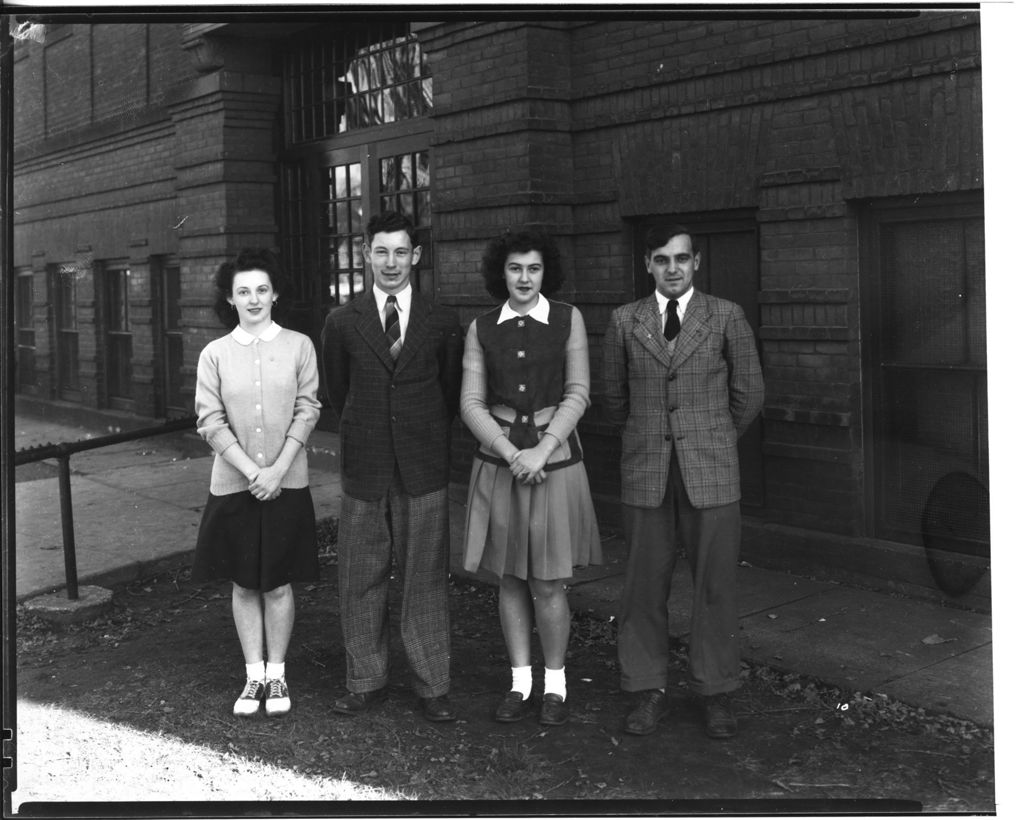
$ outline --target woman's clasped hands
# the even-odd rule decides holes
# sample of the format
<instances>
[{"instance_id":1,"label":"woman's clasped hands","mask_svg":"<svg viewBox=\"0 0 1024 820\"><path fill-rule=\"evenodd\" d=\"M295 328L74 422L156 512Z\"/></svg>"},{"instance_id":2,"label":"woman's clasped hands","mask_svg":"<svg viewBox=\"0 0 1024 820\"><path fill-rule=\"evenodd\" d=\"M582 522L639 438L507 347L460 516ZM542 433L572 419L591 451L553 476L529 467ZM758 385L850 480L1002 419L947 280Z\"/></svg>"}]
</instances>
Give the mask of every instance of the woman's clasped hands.
<instances>
[{"instance_id":1,"label":"woman's clasped hands","mask_svg":"<svg viewBox=\"0 0 1024 820\"><path fill-rule=\"evenodd\" d=\"M546 479L547 475L544 469L551 453L541 444L528 449L517 451L510 461L510 468L514 478L524 484L540 484Z\"/></svg>"},{"instance_id":2,"label":"woman's clasped hands","mask_svg":"<svg viewBox=\"0 0 1024 820\"><path fill-rule=\"evenodd\" d=\"M248 488L249 492L259 501L271 501L280 496L283 474L273 466L260 469L250 481Z\"/></svg>"}]
</instances>

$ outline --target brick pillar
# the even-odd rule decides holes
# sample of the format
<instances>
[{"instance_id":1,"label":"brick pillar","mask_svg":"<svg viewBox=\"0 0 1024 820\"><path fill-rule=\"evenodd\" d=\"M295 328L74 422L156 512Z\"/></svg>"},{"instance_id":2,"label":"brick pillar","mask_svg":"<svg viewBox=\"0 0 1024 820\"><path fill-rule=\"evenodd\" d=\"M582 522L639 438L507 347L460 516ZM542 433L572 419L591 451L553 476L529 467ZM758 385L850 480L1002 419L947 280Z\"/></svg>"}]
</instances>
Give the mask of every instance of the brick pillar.
<instances>
[{"instance_id":1,"label":"brick pillar","mask_svg":"<svg viewBox=\"0 0 1024 820\"><path fill-rule=\"evenodd\" d=\"M505 229L535 226L558 236L570 233L572 223L573 173L569 101L570 77L568 34L563 23L506 23L472 24L471 29L464 23L449 23L417 30L433 74L435 128L431 164L435 186L432 198L437 287L444 302L466 305L489 305L492 300L485 294L479 274L479 261L486 240Z\"/></svg>"},{"instance_id":2,"label":"brick pillar","mask_svg":"<svg viewBox=\"0 0 1024 820\"><path fill-rule=\"evenodd\" d=\"M848 535L863 534L863 452L861 446L859 302L858 274L859 260L857 218L844 197L843 181L828 111L817 98L778 107L770 121L770 137L763 143L764 171L759 178L759 211L761 255L761 334L767 394L763 411L766 509L788 524Z\"/></svg>"},{"instance_id":3,"label":"brick pillar","mask_svg":"<svg viewBox=\"0 0 1024 820\"><path fill-rule=\"evenodd\" d=\"M185 380L194 384L195 364L204 344L225 332L212 313L212 279L218 266L246 246L275 247L277 240L275 193L277 174L278 113L281 105L281 78L271 75L267 56L271 50L252 40L238 41L209 35L194 37L186 32L183 46L190 51L201 74L186 96L170 109L175 128L176 220L182 291L182 321L187 330L184 340Z\"/></svg>"}]
</instances>

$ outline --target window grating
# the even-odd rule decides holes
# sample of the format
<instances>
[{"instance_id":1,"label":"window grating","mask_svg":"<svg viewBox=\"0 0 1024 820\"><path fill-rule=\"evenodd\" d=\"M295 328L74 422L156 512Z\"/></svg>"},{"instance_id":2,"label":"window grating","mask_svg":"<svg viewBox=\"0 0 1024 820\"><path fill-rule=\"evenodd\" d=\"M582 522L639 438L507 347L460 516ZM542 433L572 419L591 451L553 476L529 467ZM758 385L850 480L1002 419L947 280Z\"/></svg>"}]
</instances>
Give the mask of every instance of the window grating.
<instances>
[{"instance_id":1,"label":"window grating","mask_svg":"<svg viewBox=\"0 0 1024 820\"><path fill-rule=\"evenodd\" d=\"M426 57L416 36L408 32L408 23L346 26L345 31L312 40L305 34L285 56L285 81L288 92L288 137L292 144L307 142L360 129L428 115L432 109L432 79Z\"/></svg>"}]
</instances>

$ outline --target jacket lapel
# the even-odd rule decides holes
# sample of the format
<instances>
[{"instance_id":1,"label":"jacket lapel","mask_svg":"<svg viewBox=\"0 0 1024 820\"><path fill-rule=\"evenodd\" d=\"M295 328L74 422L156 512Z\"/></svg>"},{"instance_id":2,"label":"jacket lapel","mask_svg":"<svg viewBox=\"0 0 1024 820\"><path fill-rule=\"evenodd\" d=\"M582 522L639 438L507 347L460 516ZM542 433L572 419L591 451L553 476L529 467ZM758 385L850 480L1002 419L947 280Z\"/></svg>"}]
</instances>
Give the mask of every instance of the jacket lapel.
<instances>
[{"instance_id":1,"label":"jacket lapel","mask_svg":"<svg viewBox=\"0 0 1024 820\"><path fill-rule=\"evenodd\" d=\"M704 294L698 291L694 290L681 323L680 331L677 337L674 351L671 357L672 366L677 367L689 357L704 340L710 331L710 315L706 298Z\"/></svg>"},{"instance_id":2,"label":"jacket lapel","mask_svg":"<svg viewBox=\"0 0 1024 820\"><path fill-rule=\"evenodd\" d=\"M392 359L388 348L380 318L377 312L376 303L372 290L365 293L354 305L357 314L356 327L371 351L377 355L389 370L394 370L395 363Z\"/></svg>"},{"instance_id":3,"label":"jacket lapel","mask_svg":"<svg viewBox=\"0 0 1024 820\"><path fill-rule=\"evenodd\" d=\"M633 335L639 343L668 368L672 358L671 352L665 339L656 297L653 294L640 302L635 313L635 321L633 327Z\"/></svg>"}]
</instances>

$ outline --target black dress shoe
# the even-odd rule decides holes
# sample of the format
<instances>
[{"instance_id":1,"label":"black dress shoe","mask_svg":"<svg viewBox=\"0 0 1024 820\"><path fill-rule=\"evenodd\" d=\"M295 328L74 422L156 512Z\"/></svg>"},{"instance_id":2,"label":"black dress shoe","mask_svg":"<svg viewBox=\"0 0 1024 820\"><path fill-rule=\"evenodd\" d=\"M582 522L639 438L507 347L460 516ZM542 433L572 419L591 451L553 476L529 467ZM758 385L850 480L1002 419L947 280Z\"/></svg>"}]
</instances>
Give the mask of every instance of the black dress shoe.
<instances>
[{"instance_id":1,"label":"black dress shoe","mask_svg":"<svg viewBox=\"0 0 1024 820\"><path fill-rule=\"evenodd\" d=\"M640 702L626 718L624 729L626 733L636 735L648 735L654 732L658 723L668 711L668 701L666 693L657 689L640 692Z\"/></svg>"},{"instance_id":2,"label":"black dress shoe","mask_svg":"<svg viewBox=\"0 0 1024 820\"><path fill-rule=\"evenodd\" d=\"M505 694L503 699L496 708L494 714L495 721L502 723L510 723L519 721L527 714L527 704L530 698L525 698L521 692L515 691L510 691Z\"/></svg>"},{"instance_id":3,"label":"black dress shoe","mask_svg":"<svg viewBox=\"0 0 1024 820\"><path fill-rule=\"evenodd\" d=\"M541 725L554 726L565 724L569 717L569 709L563 698L560 695L552 693L545 693L543 696L539 721Z\"/></svg>"},{"instance_id":4,"label":"black dress shoe","mask_svg":"<svg viewBox=\"0 0 1024 820\"><path fill-rule=\"evenodd\" d=\"M442 695L435 697L424 697L420 699L420 702L424 717L429 721L438 722L445 722L455 720L455 711L449 700L448 695Z\"/></svg>"},{"instance_id":5,"label":"black dress shoe","mask_svg":"<svg viewBox=\"0 0 1024 820\"><path fill-rule=\"evenodd\" d=\"M386 698L386 688L381 688L368 692L349 692L343 697L335 701L331 707L332 712L349 716L355 716L366 712L374 705Z\"/></svg>"},{"instance_id":6,"label":"black dress shoe","mask_svg":"<svg viewBox=\"0 0 1024 820\"><path fill-rule=\"evenodd\" d=\"M702 697L702 707L705 731L708 736L715 739L726 739L735 736L737 729L737 724L730 698L726 693Z\"/></svg>"}]
</instances>

